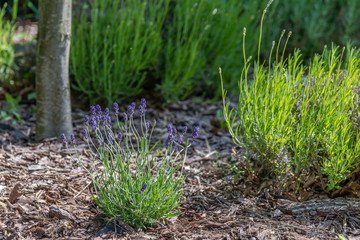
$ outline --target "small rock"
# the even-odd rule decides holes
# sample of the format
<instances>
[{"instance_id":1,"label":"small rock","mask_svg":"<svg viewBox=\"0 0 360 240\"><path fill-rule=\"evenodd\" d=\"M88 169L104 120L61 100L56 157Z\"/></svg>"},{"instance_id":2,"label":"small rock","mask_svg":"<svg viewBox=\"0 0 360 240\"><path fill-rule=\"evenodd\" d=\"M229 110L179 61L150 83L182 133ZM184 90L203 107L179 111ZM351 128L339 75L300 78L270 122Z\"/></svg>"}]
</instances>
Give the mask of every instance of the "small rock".
<instances>
[{"instance_id":1,"label":"small rock","mask_svg":"<svg viewBox=\"0 0 360 240\"><path fill-rule=\"evenodd\" d=\"M49 212L49 216L50 218L54 218L65 219L72 220L72 218L70 214L66 211L54 205L50 206Z\"/></svg>"},{"instance_id":2,"label":"small rock","mask_svg":"<svg viewBox=\"0 0 360 240\"><path fill-rule=\"evenodd\" d=\"M282 210L276 209L273 213L273 217L280 217L280 216L284 214L280 211Z\"/></svg>"}]
</instances>

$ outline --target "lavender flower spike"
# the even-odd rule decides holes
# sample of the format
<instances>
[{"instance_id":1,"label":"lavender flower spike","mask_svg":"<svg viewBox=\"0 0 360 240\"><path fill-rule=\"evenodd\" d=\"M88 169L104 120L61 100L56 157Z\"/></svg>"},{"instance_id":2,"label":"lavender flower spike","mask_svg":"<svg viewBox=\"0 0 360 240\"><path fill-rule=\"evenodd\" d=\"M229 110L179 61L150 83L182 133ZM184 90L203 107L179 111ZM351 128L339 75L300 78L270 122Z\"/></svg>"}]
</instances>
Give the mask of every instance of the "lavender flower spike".
<instances>
[{"instance_id":1,"label":"lavender flower spike","mask_svg":"<svg viewBox=\"0 0 360 240\"><path fill-rule=\"evenodd\" d=\"M109 108L105 108L104 113L104 115L108 116L109 114Z\"/></svg>"},{"instance_id":2,"label":"lavender flower spike","mask_svg":"<svg viewBox=\"0 0 360 240\"><path fill-rule=\"evenodd\" d=\"M134 113L134 109L133 105L129 105L131 106L128 106L128 112L129 118L132 118Z\"/></svg>"},{"instance_id":3,"label":"lavender flower spike","mask_svg":"<svg viewBox=\"0 0 360 240\"><path fill-rule=\"evenodd\" d=\"M93 117L94 116L96 115L96 111L95 106L91 106L90 109L90 113Z\"/></svg>"},{"instance_id":4,"label":"lavender flower spike","mask_svg":"<svg viewBox=\"0 0 360 240\"><path fill-rule=\"evenodd\" d=\"M83 129L84 133L84 138L87 139L88 139L88 133L86 129L85 128Z\"/></svg>"},{"instance_id":5,"label":"lavender flower spike","mask_svg":"<svg viewBox=\"0 0 360 240\"><path fill-rule=\"evenodd\" d=\"M102 114L101 107L100 105L96 105L96 111L97 115L101 115Z\"/></svg>"},{"instance_id":6,"label":"lavender flower spike","mask_svg":"<svg viewBox=\"0 0 360 240\"><path fill-rule=\"evenodd\" d=\"M195 128L192 135L192 139L189 140L190 143L194 143L194 140L198 137L199 131L199 127L198 126L196 127Z\"/></svg>"},{"instance_id":7,"label":"lavender flower spike","mask_svg":"<svg viewBox=\"0 0 360 240\"><path fill-rule=\"evenodd\" d=\"M195 128L192 136L194 140L198 137L199 131L199 127L198 126L196 127Z\"/></svg>"},{"instance_id":8,"label":"lavender flower spike","mask_svg":"<svg viewBox=\"0 0 360 240\"><path fill-rule=\"evenodd\" d=\"M74 134L72 134L70 135L71 141L71 142L74 146L76 143Z\"/></svg>"},{"instance_id":9,"label":"lavender flower spike","mask_svg":"<svg viewBox=\"0 0 360 240\"><path fill-rule=\"evenodd\" d=\"M146 189L147 188L147 184L145 184L147 183L143 184L142 188L138 191L139 194L143 193Z\"/></svg>"},{"instance_id":10,"label":"lavender flower spike","mask_svg":"<svg viewBox=\"0 0 360 240\"><path fill-rule=\"evenodd\" d=\"M145 123L146 127L146 131L148 132L150 128L150 126L149 122L147 122Z\"/></svg>"},{"instance_id":11,"label":"lavender flower spike","mask_svg":"<svg viewBox=\"0 0 360 240\"><path fill-rule=\"evenodd\" d=\"M115 114L118 115L119 113L119 108L117 103L115 101L113 104L113 109Z\"/></svg>"},{"instance_id":12,"label":"lavender flower spike","mask_svg":"<svg viewBox=\"0 0 360 240\"><path fill-rule=\"evenodd\" d=\"M171 134L172 132L172 128L171 124L168 124L168 133Z\"/></svg>"},{"instance_id":13,"label":"lavender flower spike","mask_svg":"<svg viewBox=\"0 0 360 240\"><path fill-rule=\"evenodd\" d=\"M146 109L146 102L145 98L142 98L141 101L141 105L139 106L140 116L144 116L144 114L147 110Z\"/></svg>"},{"instance_id":14,"label":"lavender flower spike","mask_svg":"<svg viewBox=\"0 0 360 240\"><path fill-rule=\"evenodd\" d=\"M84 121L86 126L89 126L89 116L87 115L85 115L85 120Z\"/></svg>"},{"instance_id":15,"label":"lavender flower spike","mask_svg":"<svg viewBox=\"0 0 360 240\"><path fill-rule=\"evenodd\" d=\"M119 131L118 134L118 139L117 137L118 142L121 142L122 140L122 132Z\"/></svg>"},{"instance_id":16,"label":"lavender flower spike","mask_svg":"<svg viewBox=\"0 0 360 240\"><path fill-rule=\"evenodd\" d=\"M64 133L62 133L61 136L63 144L65 147L67 145L67 141L66 137Z\"/></svg>"},{"instance_id":17,"label":"lavender flower spike","mask_svg":"<svg viewBox=\"0 0 360 240\"><path fill-rule=\"evenodd\" d=\"M173 141L173 136L171 132L168 136L166 143L166 146L169 147Z\"/></svg>"}]
</instances>

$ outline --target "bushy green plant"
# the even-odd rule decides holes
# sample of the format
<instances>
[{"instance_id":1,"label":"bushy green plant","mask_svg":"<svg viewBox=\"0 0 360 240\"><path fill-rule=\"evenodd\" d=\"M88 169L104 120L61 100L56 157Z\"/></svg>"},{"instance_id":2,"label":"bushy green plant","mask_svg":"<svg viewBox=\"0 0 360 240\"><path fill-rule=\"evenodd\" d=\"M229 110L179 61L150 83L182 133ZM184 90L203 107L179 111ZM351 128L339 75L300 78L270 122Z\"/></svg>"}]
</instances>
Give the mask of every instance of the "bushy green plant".
<instances>
[{"instance_id":1,"label":"bushy green plant","mask_svg":"<svg viewBox=\"0 0 360 240\"><path fill-rule=\"evenodd\" d=\"M101 168L88 168L83 164L80 156L76 156L76 161L90 174L95 190L93 197L99 207L99 209L109 220L117 218L135 227L142 227L179 214L173 211L180 205L179 199L182 195L182 185L184 180L183 169L187 150L198 135L199 127L195 128L191 139L187 139L185 145L183 144L188 127L184 127L183 131L178 133L176 128L169 125L168 130L169 134L166 144L167 148L163 155L156 156L153 152L154 147L149 147L155 123L151 124L145 119L146 102L143 98L139 107L141 126L137 129L134 123L135 102L128 107L128 113L123 113L125 123L120 127L117 123L118 132L113 129L108 107L103 114L100 106L92 106L90 116L85 116L84 138L90 148L94 150L96 162L100 163ZM114 111L118 124L119 107L114 102ZM66 136L62 134L63 143L68 147ZM71 143L75 145L75 136L71 135Z\"/></svg>"},{"instance_id":2,"label":"bushy green plant","mask_svg":"<svg viewBox=\"0 0 360 240\"><path fill-rule=\"evenodd\" d=\"M316 55L307 67L302 64L300 52L296 50L292 56L284 59L284 55L274 43L270 52L269 67L260 64L259 59L251 64L244 61L244 69L239 84L240 95L238 109L230 111L229 104L225 104L225 91L222 85L224 108L224 116L231 134L235 143L243 146L256 152L262 161L270 163L275 174L282 177L295 178L301 188L302 180L306 171L312 169L327 184L322 186L325 190L329 189L340 188L359 164L360 148L360 142L358 126L360 109L359 104L360 50L348 46L345 58L344 51L335 46L329 50L325 49L321 55ZM254 67L254 79L250 80L247 76L247 70L250 66ZM275 61L271 61L272 51L276 48ZM261 39L260 35L259 47Z\"/></svg>"},{"instance_id":3,"label":"bushy green plant","mask_svg":"<svg viewBox=\"0 0 360 240\"><path fill-rule=\"evenodd\" d=\"M2 82L9 81L10 73L13 62L14 48L13 50L12 41L15 28L13 22L7 21L4 17L6 4L1 8L0 9L0 82ZM17 16L15 11L13 16Z\"/></svg>"},{"instance_id":4,"label":"bushy green plant","mask_svg":"<svg viewBox=\"0 0 360 240\"><path fill-rule=\"evenodd\" d=\"M73 88L79 91L93 101L100 99L105 99L109 104L119 96L123 98L138 94L141 92L147 73L153 71L157 68L160 63L160 55L162 48L162 29L170 0L161 0L141 1L143 0L110 1L94 0L90 5L86 4L82 6L80 17L74 19L73 23L72 44L70 58L71 62L70 69L72 74L74 75Z\"/></svg>"}]
</instances>

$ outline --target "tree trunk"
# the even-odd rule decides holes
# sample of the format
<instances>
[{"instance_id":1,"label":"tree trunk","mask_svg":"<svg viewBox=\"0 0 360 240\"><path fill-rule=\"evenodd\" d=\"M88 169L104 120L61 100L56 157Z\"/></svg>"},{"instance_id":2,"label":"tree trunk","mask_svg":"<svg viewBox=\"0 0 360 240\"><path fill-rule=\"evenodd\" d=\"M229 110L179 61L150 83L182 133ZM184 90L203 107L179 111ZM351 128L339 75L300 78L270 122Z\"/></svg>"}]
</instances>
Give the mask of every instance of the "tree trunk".
<instances>
[{"instance_id":1,"label":"tree trunk","mask_svg":"<svg viewBox=\"0 0 360 240\"><path fill-rule=\"evenodd\" d=\"M72 133L71 106L69 76L69 57L71 30L71 0L39 0L39 23L36 64L37 68L36 75L36 93L37 103L36 126L36 140L52 137L59 137L61 133L65 133L67 136Z\"/></svg>"}]
</instances>

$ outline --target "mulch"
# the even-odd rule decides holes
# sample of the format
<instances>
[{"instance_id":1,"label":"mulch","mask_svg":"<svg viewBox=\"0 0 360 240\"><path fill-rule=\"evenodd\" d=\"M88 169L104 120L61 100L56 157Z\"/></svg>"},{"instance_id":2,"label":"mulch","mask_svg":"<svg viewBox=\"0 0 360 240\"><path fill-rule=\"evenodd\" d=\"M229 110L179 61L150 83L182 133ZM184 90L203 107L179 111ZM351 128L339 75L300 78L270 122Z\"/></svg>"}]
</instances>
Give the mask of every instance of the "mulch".
<instances>
[{"instance_id":1,"label":"mulch","mask_svg":"<svg viewBox=\"0 0 360 240\"><path fill-rule=\"evenodd\" d=\"M222 128L218 112L223 104L189 100L163 107L151 99L148 103L147 119L156 119L157 125L154 136L165 143L167 135L166 125L170 123L181 128L186 125L191 129L200 125L200 134L194 146L190 150L185 165L186 179L183 188L184 192L179 209L182 213L176 217L167 219L162 225L153 226L146 229L132 229L119 221L116 226L104 223L103 218L98 212L90 192L90 178L86 173L72 158L74 151L68 152L57 138L46 139L40 142L34 142L35 122L35 115L32 110L33 104L20 105L23 123L16 125L12 124L12 119L3 119L0 128L0 239L250 239L307 239L337 239L339 233L350 239L360 239L359 225L360 221L359 211L350 215L345 212L338 212L332 215L304 214L293 214L280 206L286 201L296 205L301 204L282 196L276 196L269 190L280 186L251 182L243 175L234 183L235 172L231 170L231 166L239 166L237 158L232 154L233 150L238 153L244 150L235 147L226 129ZM86 112L76 108L72 114L76 134L80 136L83 118ZM80 143L78 147L83 155L85 164L91 164L93 160L84 144ZM321 201L321 196L309 200Z\"/></svg>"}]
</instances>

